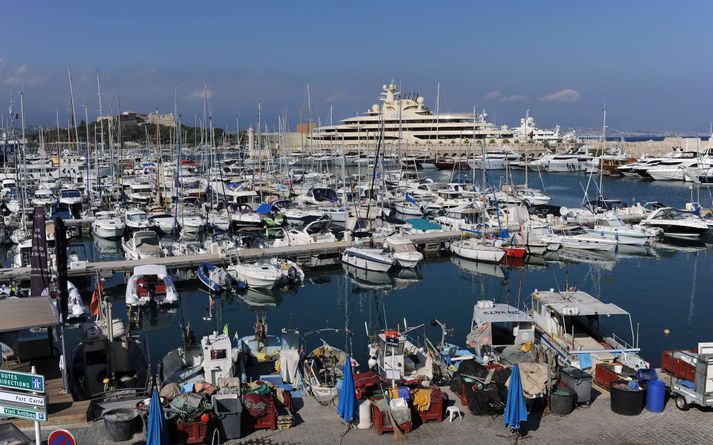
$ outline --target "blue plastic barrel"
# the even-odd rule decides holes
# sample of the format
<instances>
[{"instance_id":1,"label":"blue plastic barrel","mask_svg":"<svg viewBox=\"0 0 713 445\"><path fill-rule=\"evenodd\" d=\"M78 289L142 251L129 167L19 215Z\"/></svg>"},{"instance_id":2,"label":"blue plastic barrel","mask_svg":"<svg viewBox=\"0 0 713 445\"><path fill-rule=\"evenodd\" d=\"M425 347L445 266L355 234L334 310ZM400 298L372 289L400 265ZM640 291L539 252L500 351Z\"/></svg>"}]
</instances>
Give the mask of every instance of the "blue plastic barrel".
<instances>
[{"instance_id":1,"label":"blue plastic barrel","mask_svg":"<svg viewBox=\"0 0 713 445\"><path fill-rule=\"evenodd\" d=\"M666 388L664 382L660 380L650 380L647 385L646 394L646 409L651 412L660 412L664 411L665 401L665 394Z\"/></svg>"}]
</instances>

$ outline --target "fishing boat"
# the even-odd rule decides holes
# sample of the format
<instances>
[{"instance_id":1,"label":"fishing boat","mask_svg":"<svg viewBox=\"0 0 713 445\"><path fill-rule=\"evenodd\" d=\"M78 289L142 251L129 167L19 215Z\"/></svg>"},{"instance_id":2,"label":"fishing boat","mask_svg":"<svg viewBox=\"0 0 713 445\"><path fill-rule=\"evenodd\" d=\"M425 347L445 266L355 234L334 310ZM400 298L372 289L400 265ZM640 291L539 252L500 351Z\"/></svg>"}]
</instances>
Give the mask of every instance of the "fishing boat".
<instances>
[{"instance_id":1,"label":"fishing boat","mask_svg":"<svg viewBox=\"0 0 713 445\"><path fill-rule=\"evenodd\" d=\"M533 344L535 340L535 334L534 321L531 315L519 309L504 303L496 303L491 300L480 300L474 306L470 333L466 337L466 345L475 351L476 360L482 364L487 365L493 362L509 363L522 361L523 356L520 352L524 344Z\"/></svg>"},{"instance_id":2,"label":"fishing boat","mask_svg":"<svg viewBox=\"0 0 713 445\"><path fill-rule=\"evenodd\" d=\"M399 234L388 236L384 241L384 246L386 250L388 250L395 259L398 265L405 268L414 268L422 261L424 257L422 253L417 251L416 247L411 240Z\"/></svg>"},{"instance_id":3,"label":"fishing boat","mask_svg":"<svg viewBox=\"0 0 713 445\"><path fill-rule=\"evenodd\" d=\"M322 340L322 345L308 353L303 363L304 384L307 390L320 404L325 405L329 403L338 397L338 383L343 377L343 369L348 355L343 351L328 344L326 341Z\"/></svg>"},{"instance_id":4,"label":"fishing boat","mask_svg":"<svg viewBox=\"0 0 713 445\"><path fill-rule=\"evenodd\" d=\"M544 346L554 351L564 363L592 372L599 363L618 363L636 369L648 369L649 365L638 355L640 351L634 332L634 326L629 313L613 303L605 303L585 292L573 289L558 292L551 289L547 291L535 290L532 295L531 313L535 323L536 335ZM617 331L613 325L615 320L622 320L627 327L626 332ZM628 340L623 339L623 335L630 336Z\"/></svg>"},{"instance_id":5,"label":"fishing boat","mask_svg":"<svg viewBox=\"0 0 713 445\"><path fill-rule=\"evenodd\" d=\"M423 325L411 329L407 329L402 332L394 330L386 330L377 334L368 346L369 358L368 363L369 369L379 373L387 380L392 382L419 381L427 383L437 380L437 365L433 355L428 353L425 349L406 336L409 332Z\"/></svg>"},{"instance_id":6,"label":"fishing boat","mask_svg":"<svg viewBox=\"0 0 713 445\"><path fill-rule=\"evenodd\" d=\"M282 342L280 336L268 334L268 327L264 315L258 315L254 324L254 331L253 335L244 336L239 339L238 346L245 365L253 363L275 362L279 357Z\"/></svg>"},{"instance_id":7,"label":"fishing boat","mask_svg":"<svg viewBox=\"0 0 713 445\"><path fill-rule=\"evenodd\" d=\"M99 211L95 213L95 219L92 225L92 233L99 238L108 239L114 239L123 236L125 230L125 226L121 219L115 211Z\"/></svg>"},{"instance_id":8,"label":"fishing boat","mask_svg":"<svg viewBox=\"0 0 713 445\"><path fill-rule=\"evenodd\" d=\"M126 304L130 306L144 306L152 302L161 305L170 305L177 304L179 300L179 294L165 266L159 265L142 265L134 268L132 276L129 279L126 286L125 299Z\"/></svg>"},{"instance_id":9,"label":"fishing boat","mask_svg":"<svg viewBox=\"0 0 713 445\"><path fill-rule=\"evenodd\" d=\"M122 247L128 260L134 260L152 258L159 258L164 256L164 252L157 234L150 230L142 230L134 233L129 240L122 240Z\"/></svg>"},{"instance_id":10,"label":"fishing boat","mask_svg":"<svg viewBox=\"0 0 713 445\"><path fill-rule=\"evenodd\" d=\"M141 337L126 330L121 319L112 319L111 304L101 301L100 315L97 319L84 323L80 326L81 340L74 351L70 371L71 392L76 400L91 399L110 390L147 388L150 374L150 367L146 352L145 343Z\"/></svg>"},{"instance_id":11,"label":"fishing boat","mask_svg":"<svg viewBox=\"0 0 713 445\"><path fill-rule=\"evenodd\" d=\"M371 271L384 272L388 271L396 262L395 258L389 253L382 251L384 249L356 247L350 247L345 249L342 255L342 262L355 267Z\"/></svg>"},{"instance_id":12,"label":"fishing boat","mask_svg":"<svg viewBox=\"0 0 713 445\"><path fill-rule=\"evenodd\" d=\"M214 292L219 292L222 290L239 290L247 288L247 283L236 279L224 269L211 263L202 263L197 270L197 274L200 281L210 290Z\"/></svg>"},{"instance_id":13,"label":"fishing boat","mask_svg":"<svg viewBox=\"0 0 713 445\"><path fill-rule=\"evenodd\" d=\"M233 347L231 338L225 333L214 332L201 338L200 344L197 344L192 330L188 327L182 330L183 346L170 351L159 361L159 374L162 386L172 383L183 385L192 383L205 382L217 386L220 379L234 377L236 368L236 362L238 357L237 350Z\"/></svg>"},{"instance_id":14,"label":"fishing boat","mask_svg":"<svg viewBox=\"0 0 713 445\"><path fill-rule=\"evenodd\" d=\"M463 238L451 242L449 248L451 252L466 259L495 263L500 262L506 253L501 247L497 246L495 241L476 238Z\"/></svg>"},{"instance_id":15,"label":"fishing boat","mask_svg":"<svg viewBox=\"0 0 713 445\"><path fill-rule=\"evenodd\" d=\"M272 288L283 276L282 271L276 266L269 262L259 262L255 263L244 263L234 264L227 267L227 272L232 275L235 279L245 281L249 287L263 287Z\"/></svg>"}]
</instances>

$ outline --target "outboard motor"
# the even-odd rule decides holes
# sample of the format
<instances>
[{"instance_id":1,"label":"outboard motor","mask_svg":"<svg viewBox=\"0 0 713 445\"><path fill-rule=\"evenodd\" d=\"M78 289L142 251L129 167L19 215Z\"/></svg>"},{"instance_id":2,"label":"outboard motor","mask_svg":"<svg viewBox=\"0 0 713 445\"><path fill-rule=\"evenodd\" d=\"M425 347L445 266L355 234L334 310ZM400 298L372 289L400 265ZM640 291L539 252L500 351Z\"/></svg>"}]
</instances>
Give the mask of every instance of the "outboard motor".
<instances>
[{"instance_id":1,"label":"outboard motor","mask_svg":"<svg viewBox=\"0 0 713 445\"><path fill-rule=\"evenodd\" d=\"M288 271L287 277L288 277L289 282L294 284L298 282L299 282L299 276L295 267L291 266Z\"/></svg>"}]
</instances>

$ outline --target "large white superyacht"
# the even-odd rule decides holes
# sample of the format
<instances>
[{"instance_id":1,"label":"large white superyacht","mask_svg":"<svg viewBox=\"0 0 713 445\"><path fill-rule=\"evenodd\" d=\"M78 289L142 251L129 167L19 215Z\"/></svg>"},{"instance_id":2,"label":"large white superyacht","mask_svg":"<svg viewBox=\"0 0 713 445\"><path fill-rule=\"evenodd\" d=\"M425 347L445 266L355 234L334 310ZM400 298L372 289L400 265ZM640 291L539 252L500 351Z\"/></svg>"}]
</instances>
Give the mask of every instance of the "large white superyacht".
<instances>
[{"instance_id":1,"label":"large white superyacht","mask_svg":"<svg viewBox=\"0 0 713 445\"><path fill-rule=\"evenodd\" d=\"M383 121L383 140L386 145L403 144L411 146L449 146L470 143L473 139L502 141L513 137L513 131L506 126L498 127L486 121L487 113L448 113L432 112L425 104L425 98L415 93L402 94L394 83L382 86L381 104L374 104L367 113L342 120L339 124L317 127L310 133L311 145L328 148L335 147L355 148L361 146L372 146L380 136Z\"/></svg>"}]
</instances>

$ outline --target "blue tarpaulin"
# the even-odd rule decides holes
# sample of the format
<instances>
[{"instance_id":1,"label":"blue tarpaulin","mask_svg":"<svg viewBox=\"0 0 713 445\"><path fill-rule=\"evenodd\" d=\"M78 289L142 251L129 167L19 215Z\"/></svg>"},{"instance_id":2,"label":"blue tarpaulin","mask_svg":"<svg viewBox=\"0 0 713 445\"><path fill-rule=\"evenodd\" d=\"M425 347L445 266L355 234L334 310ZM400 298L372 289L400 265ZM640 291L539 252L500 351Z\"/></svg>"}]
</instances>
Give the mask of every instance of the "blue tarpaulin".
<instances>
[{"instance_id":1,"label":"blue tarpaulin","mask_svg":"<svg viewBox=\"0 0 713 445\"><path fill-rule=\"evenodd\" d=\"M164 415L157 389L154 387L152 394L147 422L146 443L148 445L168 445L170 444L166 427Z\"/></svg>"},{"instance_id":2,"label":"blue tarpaulin","mask_svg":"<svg viewBox=\"0 0 713 445\"><path fill-rule=\"evenodd\" d=\"M504 426L509 426L515 430L519 430L521 422L526 421L528 417L519 369L519 365L515 364L512 369L508 391L506 405L504 415Z\"/></svg>"},{"instance_id":3,"label":"blue tarpaulin","mask_svg":"<svg viewBox=\"0 0 713 445\"><path fill-rule=\"evenodd\" d=\"M431 222L423 218L415 218L413 219L409 219L404 222L410 223L413 229L422 231L433 230L440 230L443 228L439 225Z\"/></svg>"},{"instance_id":4,"label":"blue tarpaulin","mask_svg":"<svg viewBox=\"0 0 713 445\"><path fill-rule=\"evenodd\" d=\"M263 215L269 214L272 210L272 204L262 203L257 207L256 213Z\"/></svg>"},{"instance_id":5,"label":"blue tarpaulin","mask_svg":"<svg viewBox=\"0 0 713 445\"><path fill-rule=\"evenodd\" d=\"M348 354L343 370L344 377L339 397L337 411L340 417L346 422L350 422L354 420L356 402L357 404L355 389L352 372L351 358Z\"/></svg>"}]
</instances>

